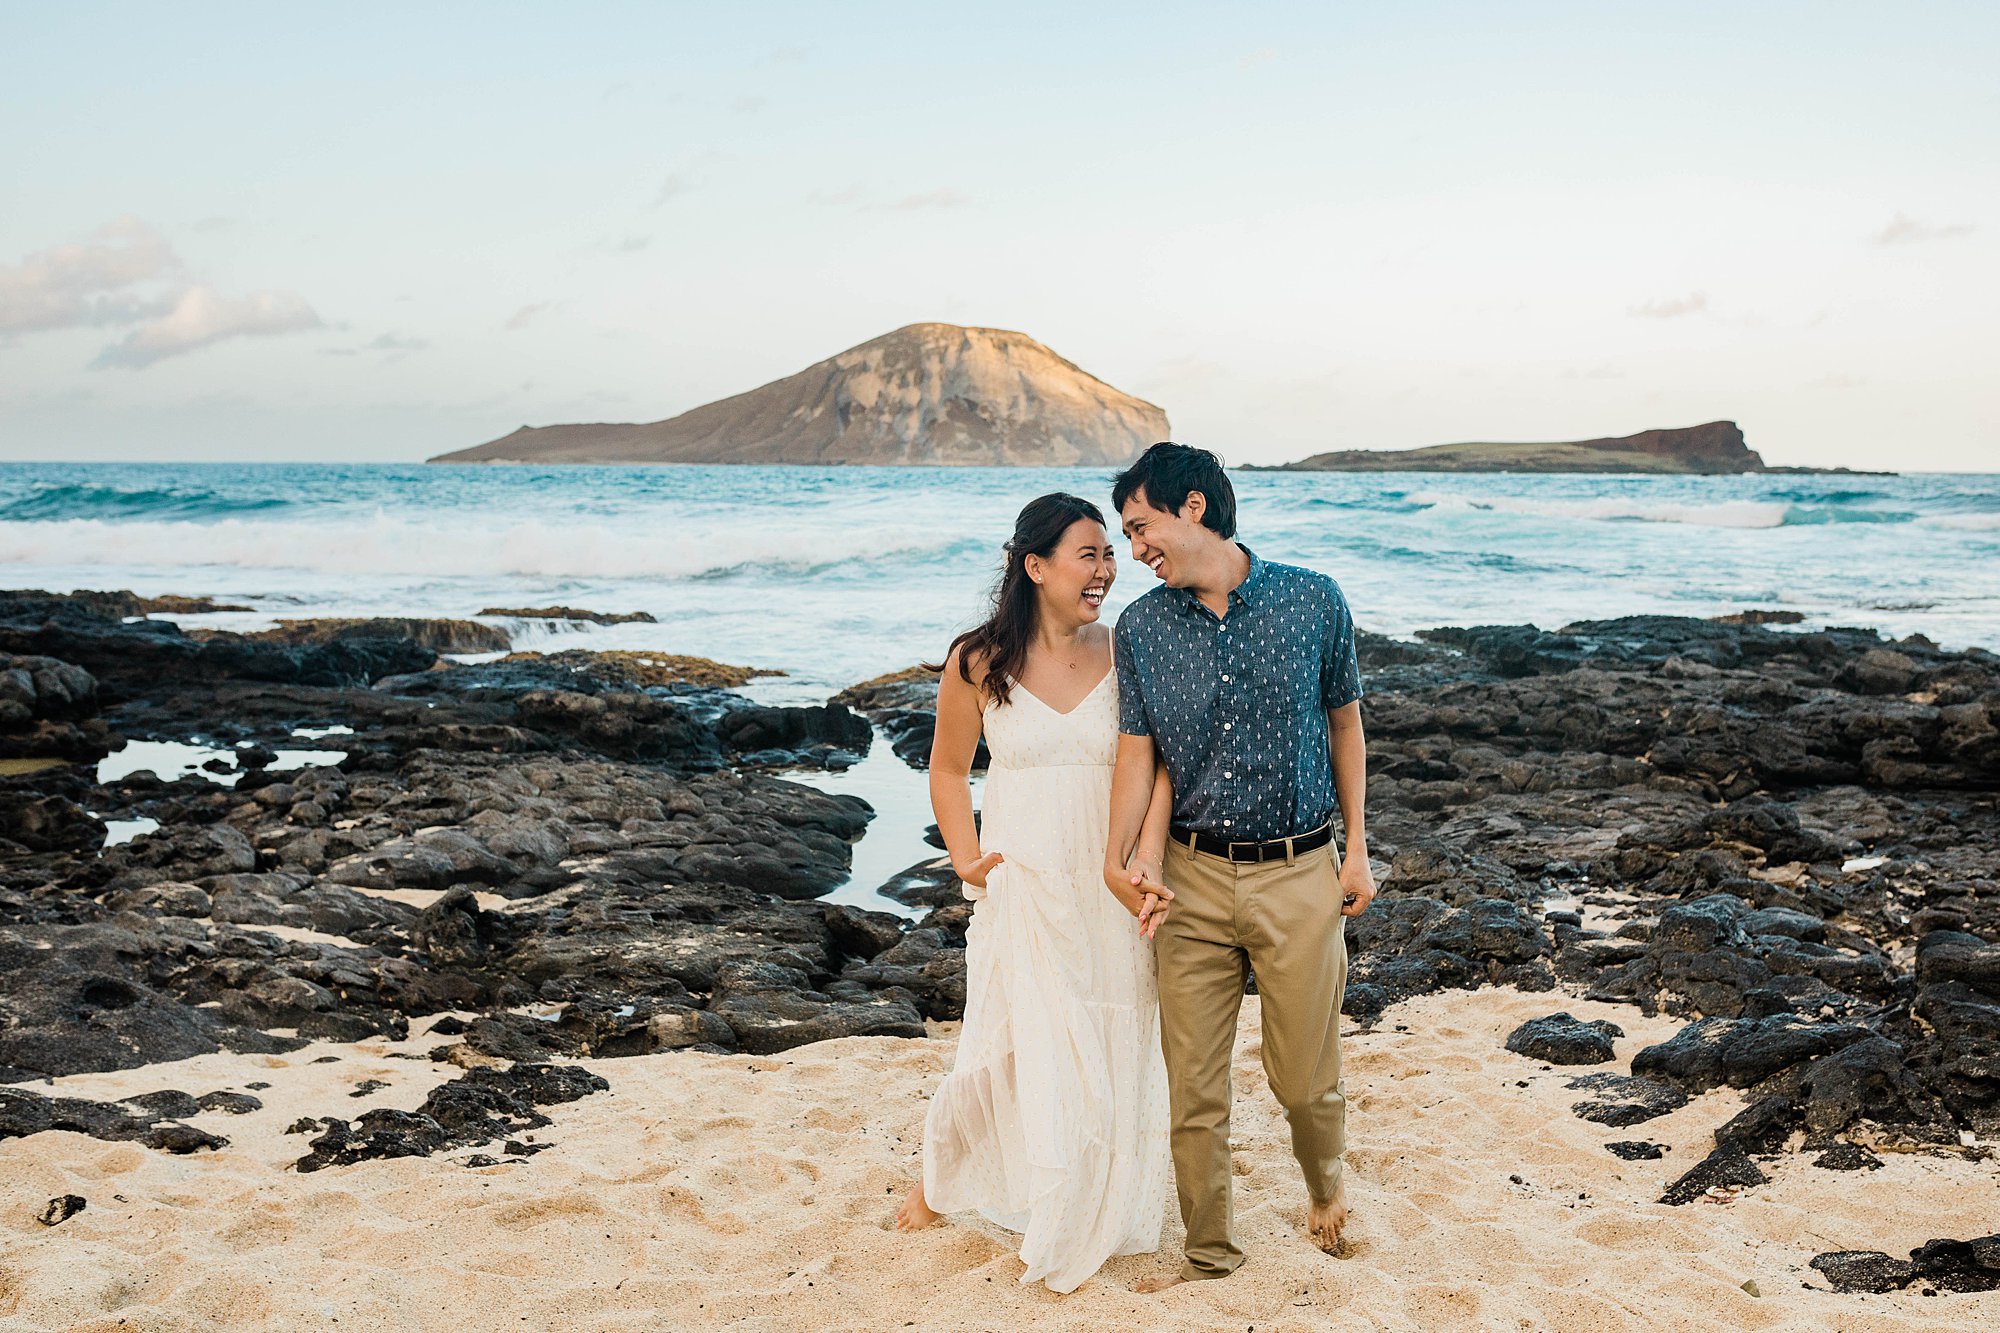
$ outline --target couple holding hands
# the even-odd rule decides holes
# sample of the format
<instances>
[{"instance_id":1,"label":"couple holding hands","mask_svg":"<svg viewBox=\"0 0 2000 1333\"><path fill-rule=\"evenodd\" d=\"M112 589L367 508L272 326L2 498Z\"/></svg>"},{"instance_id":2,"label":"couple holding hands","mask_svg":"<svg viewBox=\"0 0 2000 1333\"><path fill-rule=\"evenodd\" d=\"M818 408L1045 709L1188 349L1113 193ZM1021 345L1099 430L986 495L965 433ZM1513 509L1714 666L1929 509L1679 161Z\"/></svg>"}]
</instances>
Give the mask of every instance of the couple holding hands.
<instances>
[{"instance_id":1,"label":"couple holding hands","mask_svg":"<svg viewBox=\"0 0 2000 1333\"><path fill-rule=\"evenodd\" d=\"M955 641L942 667L929 785L941 835L975 908L967 934L967 1001L955 1066L934 1095L924 1125L923 1174L897 1215L906 1230L970 1209L1021 1235L1022 1280L1069 1292L1112 1256L1156 1251L1170 1155L1186 1237L1180 1271L1141 1284L1142 1291L1229 1274L1244 1260L1231 1223L1230 1067L1241 999L1252 972L1261 998L1264 1072L1287 1120L1308 1193L1307 1233L1332 1253L1346 1219L1339 1013L1347 969L1341 917L1364 911L1374 896L1364 826L1365 751L1354 628L1341 590L1327 575L1263 560L1235 540L1235 493L1217 458L1204 451L1162 442L1115 479L1112 500L1133 555L1161 580L1108 629L1098 623L1116 562L1099 509L1067 493L1038 497L1019 514L991 616ZM981 823L975 826L968 777L982 734L990 752ZM1335 859L1335 812L1344 830L1344 856Z\"/></svg>"}]
</instances>

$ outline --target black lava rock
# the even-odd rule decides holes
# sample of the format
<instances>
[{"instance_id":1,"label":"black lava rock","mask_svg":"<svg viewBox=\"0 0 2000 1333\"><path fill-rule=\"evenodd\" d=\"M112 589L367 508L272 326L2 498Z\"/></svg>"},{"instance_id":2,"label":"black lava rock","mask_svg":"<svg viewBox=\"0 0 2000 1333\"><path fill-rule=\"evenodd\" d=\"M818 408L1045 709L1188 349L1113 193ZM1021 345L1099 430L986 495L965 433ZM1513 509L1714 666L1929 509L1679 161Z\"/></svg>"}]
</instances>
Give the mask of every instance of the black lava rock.
<instances>
[{"instance_id":1,"label":"black lava rock","mask_svg":"<svg viewBox=\"0 0 2000 1333\"><path fill-rule=\"evenodd\" d=\"M1575 1018L1565 1011L1528 1021L1513 1031L1505 1041L1507 1050L1558 1065L1599 1064L1613 1059L1613 1039L1625 1035L1621 1028L1603 1019L1587 1022Z\"/></svg>"},{"instance_id":2,"label":"black lava rock","mask_svg":"<svg viewBox=\"0 0 2000 1333\"><path fill-rule=\"evenodd\" d=\"M1649 1079L1603 1072L1586 1075L1570 1080L1569 1089L1588 1091L1595 1095L1572 1106L1573 1113L1586 1121L1618 1127L1641 1123L1680 1108L1689 1100L1688 1095L1676 1086Z\"/></svg>"},{"instance_id":3,"label":"black lava rock","mask_svg":"<svg viewBox=\"0 0 2000 1333\"><path fill-rule=\"evenodd\" d=\"M1664 1157L1665 1151L1664 1146L1647 1141L1617 1141L1605 1144L1606 1149L1619 1158L1626 1160L1658 1160Z\"/></svg>"},{"instance_id":4,"label":"black lava rock","mask_svg":"<svg viewBox=\"0 0 2000 1333\"><path fill-rule=\"evenodd\" d=\"M1670 1185L1658 1202L1670 1205L1683 1205L1701 1197L1714 1188L1746 1187L1766 1183L1769 1179L1749 1158L1739 1146L1721 1146Z\"/></svg>"},{"instance_id":5,"label":"black lava rock","mask_svg":"<svg viewBox=\"0 0 2000 1333\"><path fill-rule=\"evenodd\" d=\"M60 1224L84 1210L87 1206L87 1200L82 1196L74 1194L67 1194L50 1199L45 1207L37 1216L37 1221L45 1226L52 1227Z\"/></svg>"}]
</instances>

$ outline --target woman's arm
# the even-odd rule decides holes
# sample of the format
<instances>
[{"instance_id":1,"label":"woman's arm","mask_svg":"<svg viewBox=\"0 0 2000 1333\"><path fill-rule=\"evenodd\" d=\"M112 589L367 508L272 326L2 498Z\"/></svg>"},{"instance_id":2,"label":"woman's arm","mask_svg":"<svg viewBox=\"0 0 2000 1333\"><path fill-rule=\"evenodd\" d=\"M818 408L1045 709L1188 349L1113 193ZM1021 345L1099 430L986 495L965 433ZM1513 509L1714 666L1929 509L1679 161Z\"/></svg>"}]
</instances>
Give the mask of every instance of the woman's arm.
<instances>
[{"instance_id":1,"label":"woman's arm","mask_svg":"<svg viewBox=\"0 0 2000 1333\"><path fill-rule=\"evenodd\" d=\"M947 659L940 679L935 728L929 764L929 788L934 814L954 870L965 883L984 890L988 872L1004 859L999 852L983 853L974 819L969 778L982 730L984 693L963 678L956 651ZM974 660L974 675L980 674L978 661Z\"/></svg>"},{"instance_id":2,"label":"woman's arm","mask_svg":"<svg viewBox=\"0 0 2000 1333\"><path fill-rule=\"evenodd\" d=\"M1165 850L1171 824L1173 795L1171 781L1164 763L1156 763L1152 793L1131 865L1140 882L1164 885ZM1150 939L1167 915L1169 894L1156 898L1149 908L1142 904L1139 920L1142 932Z\"/></svg>"}]
</instances>

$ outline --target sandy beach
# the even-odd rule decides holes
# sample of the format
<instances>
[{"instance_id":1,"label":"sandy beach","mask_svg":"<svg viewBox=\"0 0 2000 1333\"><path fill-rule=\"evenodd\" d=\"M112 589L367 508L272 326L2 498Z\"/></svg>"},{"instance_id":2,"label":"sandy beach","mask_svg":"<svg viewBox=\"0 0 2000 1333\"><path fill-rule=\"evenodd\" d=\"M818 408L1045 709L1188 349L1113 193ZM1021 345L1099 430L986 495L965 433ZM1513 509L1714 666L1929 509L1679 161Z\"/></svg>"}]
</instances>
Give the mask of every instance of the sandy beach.
<instances>
[{"instance_id":1,"label":"sandy beach","mask_svg":"<svg viewBox=\"0 0 2000 1333\"><path fill-rule=\"evenodd\" d=\"M0 1143L0 1323L24 1330L218 1330L307 1327L833 1330L1055 1328L1308 1330L1321 1328L1587 1330L1972 1330L2000 1322L2000 1295L1834 1295L1807 1261L1829 1248L1909 1249L1930 1237L1980 1234L2000 1212L2000 1186L1989 1163L1890 1153L1879 1173L1823 1171L1798 1154L1772 1165L1772 1181L1728 1202L1654 1203L1666 1181L1708 1152L1714 1129L1741 1107L1740 1093L1718 1089L1659 1119L1618 1131L1573 1117L1568 1071L1503 1051L1513 1026L1559 1008L1622 1025L1618 1062L1679 1026L1620 1007L1489 988L1419 997L1347 1038L1354 1217L1345 1258L1323 1257L1301 1235L1304 1203L1278 1111L1261 1083L1256 1000L1247 1002L1237 1056L1237 1219L1251 1259L1233 1279L1139 1297L1129 1284L1170 1267L1180 1232L1171 1210L1161 1255L1118 1259L1068 1297L1025 1286L1006 1232L962 1217L910 1238L888 1227L896 1199L913 1177L925 1098L952 1057L956 1025L938 1024L931 1039L846 1038L763 1058L683 1052L588 1063L612 1091L553 1108L547 1151L494 1168L457 1165L479 1149L297 1174L307 1136L283 1133L297 1117L411 1106L458 1069L421 1058L437 1039L314 1045L284 1056L217 1056L57 1080L58 1093L110 1099L170 1088L197 1093L264 1083L262 1111L193 1121L232 1140L223 1150L184 1158L59 1132ZM1662 1161L1621 1162L1603 1144L1645 1138L1670 1149ZM34 1220L48 1199L81 1194L89 1207L53 1229ZM348 1095L369 1078L386 1084L362 1099Z\"/></svg>"}]
</instances>

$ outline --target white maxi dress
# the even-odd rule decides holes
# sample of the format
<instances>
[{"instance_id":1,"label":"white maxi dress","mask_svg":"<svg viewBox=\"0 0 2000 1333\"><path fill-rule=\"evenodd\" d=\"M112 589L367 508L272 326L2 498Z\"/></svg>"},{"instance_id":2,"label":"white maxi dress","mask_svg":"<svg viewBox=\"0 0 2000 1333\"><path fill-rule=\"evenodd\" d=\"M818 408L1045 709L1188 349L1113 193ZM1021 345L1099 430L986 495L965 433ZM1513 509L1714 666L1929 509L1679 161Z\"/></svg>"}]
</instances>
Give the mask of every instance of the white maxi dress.
<instances>
[{"instance_id":1,"label":"white maxi dress","mask_svg":"<svg viewBox=\"0 0 2000 1333\"><path fill-rule=\"evenodd\" d=\"M942 1213L972 1210L1021 1235L1022 1283L1041 1280L1054 1292L1072 1291L1113 1255L1153 1252L1159 1246L1169 1165L1168 1110L1152 947L1101 881L1117 735L1117 688L1114 671L1069 713L1058 713L1015 682L1007 705L988 704L983 727L991 758L984 789L981 846L1004 856L983 890L963 886L976 905L967 934L967 1002L954 1068L940 1085L925 1116L923 1190L930 1207Z\"/></svg>"}]
</instances>

